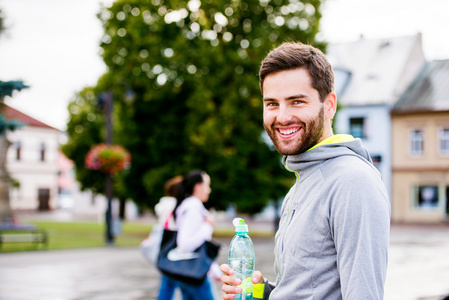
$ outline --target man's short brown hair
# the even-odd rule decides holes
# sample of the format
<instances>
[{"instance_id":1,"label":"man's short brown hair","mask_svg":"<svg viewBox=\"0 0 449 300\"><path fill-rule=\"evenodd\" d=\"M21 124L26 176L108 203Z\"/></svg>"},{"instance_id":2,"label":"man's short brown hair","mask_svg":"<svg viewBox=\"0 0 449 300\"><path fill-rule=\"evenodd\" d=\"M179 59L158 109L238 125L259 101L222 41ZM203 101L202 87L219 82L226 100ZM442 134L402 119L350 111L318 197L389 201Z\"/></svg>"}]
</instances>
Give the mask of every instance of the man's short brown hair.
<instances>
[{"instance_id":1,"label":"man's short brown hair","mask_svg":"<svg viewBox=\"0 0 449 300\"><path fill-rule=\"evenodd\" d=\"M312 87L318 91L320 96L320 100L323 102L327 95L334 90L334 73L332 67L323 53L318 49L312 46L303 44L301 43L285 42L270 52L262 62L259 73L260 87L263 94L263 84L265 79L268 75L282 71L304 68L308 71L312 81Z\"/></svg>"}]
</instances>

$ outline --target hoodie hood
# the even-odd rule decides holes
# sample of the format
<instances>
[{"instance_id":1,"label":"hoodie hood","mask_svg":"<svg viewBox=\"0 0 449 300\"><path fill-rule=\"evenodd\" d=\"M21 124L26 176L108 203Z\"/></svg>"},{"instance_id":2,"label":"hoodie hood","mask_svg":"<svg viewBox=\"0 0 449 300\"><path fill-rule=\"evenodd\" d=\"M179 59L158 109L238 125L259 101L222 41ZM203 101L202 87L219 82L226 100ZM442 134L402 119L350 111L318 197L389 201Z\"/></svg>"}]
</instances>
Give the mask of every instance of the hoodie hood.
<instances>
[{"instance_id":1,"label":"hoodie hood","mask_svg":"<svg viewBox=\"0 0 449 300\"><path fill-rule=\"evenodd\" d=\"M331 143L325 143L312 148L308 151L297 155L284 156L283 163L287 170L294 172L301 178L305 178L319 166L320 166L322 162L336 157L347 156L354 156L360 159L378 172L372 163L371 157L366 149L362 144L360 139L349 138L345 140L347 141Z\"/></svg>"}]
</instances>

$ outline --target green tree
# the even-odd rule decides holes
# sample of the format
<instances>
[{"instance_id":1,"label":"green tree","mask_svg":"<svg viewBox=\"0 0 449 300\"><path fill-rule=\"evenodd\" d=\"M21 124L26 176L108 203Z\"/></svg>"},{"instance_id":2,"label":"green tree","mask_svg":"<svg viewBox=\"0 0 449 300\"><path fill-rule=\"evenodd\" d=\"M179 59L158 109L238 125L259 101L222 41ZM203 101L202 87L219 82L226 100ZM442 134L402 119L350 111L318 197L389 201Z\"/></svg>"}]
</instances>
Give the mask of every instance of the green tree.
<instances>
[{"instance_id":1,"label":"green tree","mask_svg":"<svg viewBox=\"0 0 449 300\"><path fill-rule=\"evenodd\" d=\"M171 177L195 169L204 169L211 175L213 191L208 205L222 210L233 202L240 212L257 213L270 201L283 196L292 183L294 177L281 166L280 157L275 150L267 145L262 134L262 104L257 75L260 62L271 49L284 41L298 41L316 45L315 40L321 15L319 11L320 1L274 0L225 1L221 0L191 1L168 0L118 0L109 8L104 7L98 15L106 31L101 44L103 58L109 70L103 79L104 88L114 91L117 128L115 134L118 143L122 144L132 153L132 166L124 179L123 186L128 196L142 205L152 207L162 195L164 182ZM133 98L127 101L127 95L132 90Z\"/></svg>"},{"instance_id":2,"label":"green tree","mask_svg":"<svg viewBox=\"0 0 449 300\"><path fill-rule=\"evenodd\" d=\"M84 167L85 156L90 149L92 145L104 142L104 134L102 130L104 126L104 118L97 106L97 97L94 88L87 88L77 94L74 99L70 102L69 107L70 118L67 127L67 132L71 140L62 146L62 150L65 155L73 161L76 169L76 178L80 185L81 190L90 190L95 194L104 194L105 184L105 176L101 172L88 169Z\"/></svg>"},{"instance_id":3,"label":"green tree","mask_svg":"<svg viewBox=\"0 0 449 300\"><path fill-rule=\"evenodd\" d=\"M4 24L4 20L3 13L2 9L0 7L0 35L1 35L5 28Z\"/></svg>"},{"instance_id":4,"label":"green tree","mask_svg":"<svg viewBox=\"0 0 449 300\"><path fill-rule=\"evenodd\" d=\"M100 143L104 143L106 139L106 134L104 108L100 100L102 94L105 90L103 77L100 78L96 87L89 87L76 94L73 100L70 102L68 107L70 116L67 126L67 133L70 138L68 142L62 146L63 153L74 162L76 173L76 178L80 185L80 190L90 190L94 194L101 194L106 195L106 178L105 174L99 171L85 168L85 156L92 146ZM128 198L126 189L124 188L123 179L127 171L123 171L118 174L112 175L114 187L114 196L120 200L120 218L124 220L124 206L125 202Z\"/></svg>"}]
</instances>

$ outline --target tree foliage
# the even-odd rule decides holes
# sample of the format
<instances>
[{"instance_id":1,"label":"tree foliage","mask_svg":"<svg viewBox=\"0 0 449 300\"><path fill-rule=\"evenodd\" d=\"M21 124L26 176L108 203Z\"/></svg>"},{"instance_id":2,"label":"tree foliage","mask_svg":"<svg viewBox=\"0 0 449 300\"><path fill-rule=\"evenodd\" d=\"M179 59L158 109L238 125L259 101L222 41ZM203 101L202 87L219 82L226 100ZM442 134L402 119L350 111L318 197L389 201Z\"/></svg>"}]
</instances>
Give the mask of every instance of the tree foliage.
<instances>
[{"instance_id":1,"label":"tree foliage","mask_svg":"<svg viewBox=\"0 0 449 300\"><path fill-rule=\"evenodd\" d=\"M76 169L76 178L80 184L82 190L90 189L93 193L104 193L104 185L105 177L101 172L90 170L84 167L84 161L85 157L92 145L100 143L104 141L102 130L104 123L104 119L101 113L96 107L97 103L95 92L92 88L87 88L78 93L69 105L70 120L67 125L67 132L71 140L62 146L63 153L74 162Z\"/></svg>"},{"instance_id":2,"label":"tree foliage","mask_svg":"<svg viewBox=\"0 0 449 300\"><path fill-rule=\"evenodd\" d=\"M213 190L208 204L218 209L223 209L233 202L240 212L253 213L259 212L268 202L283 196L293 181L293 175L282 168L279 154L264 141L262 122L262 104L257 76L260 62L270 50L284 41L298 41L316 45L315 40L321 15L319 11L320 1L274 0L225 1L221 0L191 1L167 0L118 0L110 7L104 7L99 14L105 33L101 43L103 59L109 70L102 79L103 88L113 90L116 116L115 136L119 144L123 144L132 154L132 165L122 184L128 196L140 204L152 207L162 195L164 182L173 176L185 173L193 169L203 169L211 175ZM85 149L94 139L83 134Z\"/></svg>"},{"instance_id":3,"label":"tree foliage","mask_svg":"<svg viewBox=\"0 0 449 300\"><path fill-rule=\"evenodd\" d=\"M0 7L0 36L1 34L5 29L4 22L4 18L2 9Z\"/></svg>"},{"instance_id":4,"label":"tree foliage","mask_svg":"<svg viewBox=\"0 0 449 300\"><path fill-rule=\"evenodd\" d=\"M105 174L98 170L92 170L85 167L85 158L92 146L105 142L106 138L105 117L103 103L101 101L103 92L106 88L103 83L104 81L104 76L98 80L96 88L89 87L76 94L74 98L70 103L68 107L70 118L67 127L67 133L69 137L69 141L62 146L63 153L74 162L76 173L76 178L80 185L80 190L89 190L96 194L106 194L106 178ZM128 171L124 171L112 175L114 186L114 196L122 200L128 199L127 192L123 184L123 179L126 175ZM113 112L117 115L117 110ZM113 116L114 120L118 118Z\"/></svg>"}]
</instances>

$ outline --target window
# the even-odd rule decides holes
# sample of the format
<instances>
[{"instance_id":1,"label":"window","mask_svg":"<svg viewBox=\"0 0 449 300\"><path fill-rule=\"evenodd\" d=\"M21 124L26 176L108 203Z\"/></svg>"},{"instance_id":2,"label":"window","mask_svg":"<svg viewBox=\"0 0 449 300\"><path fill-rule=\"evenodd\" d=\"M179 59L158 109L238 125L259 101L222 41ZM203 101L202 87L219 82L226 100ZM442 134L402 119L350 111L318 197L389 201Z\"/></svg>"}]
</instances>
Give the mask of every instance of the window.
<instances>
[{"instance_id":1,"label":"window","mask_svg":"<svg viewBox=\"0 0 449 300\"><path fill-rule=\"evenodd\" d=\"M441 155L449 155L449 128L441 128L439 131L439 150Z\"/></svg>"},{"instance_id":2,"label":"window","mask_svg":"<svg viewBox=\"0 0 449 300\"><path fill-rule=\"evenodd\" d=\"M419 186L417 190L418 191L417 200L417 206L421 209L433 209L437 208L439 203L438 186L428 185L424 186Z\"/></svg>"},{"instance_id":3,"label":"window","mask_svg":"<svg viewBox=\"0 0 449 300\"><path fill-rule=\"evenodd\" d=\"M45 157L46 147L44 143L41 143L40 148L40 161L45 161Z\"/></svg>"},{"instance_id":4,"label":"window","mask_svg":"<svg viewBox=\"0 0 449 300\"><path fill-rule=\"evenodd\" d=\"M372 158L373 164L379 171L381 164L382 160L382 156L380 155L374 155L370 158Z\"/></svg>"},{"instance_id":5,"label":"window","mask_svg":"<svg viewBox=\"0 0 449 300\"><path fill-rule=\"evenodd\" d=\"M446 215L449 215L449 186L446 186Z\"/></svg>"},{"instance_id":6,"label":"window","mask_svg":"<svg viewBox=\"0 0 449 300\"><path fill-rule=\"evenodd\" d=\"M14 145L16 156L16 160L19 161L21 160L21 143L20 141L16 141L15 143L14 141Z\"/></svg>"},{"instance_id":7,"label":"window","mask_svg":"<svg viewBox=\"0 0 449 300\"><path fill-rule=\"evenodd\" d=\"M412 129L410 133L410 153L415 156L419 156L423 154L424 150L424 134L422 130L420 129Z\"/></svg>"},{"instance_id":8,"label":"window","mask_svg":"<svg viewBox=\"0 0 449 300\"><path fill-rule=\"evenodd\" d=\"M365 137L364 132L364 118L357 117L359 118L350 118L349 123L350 121L350 134L355 138L363 138Z\"/></svg>"}]
</instances>

